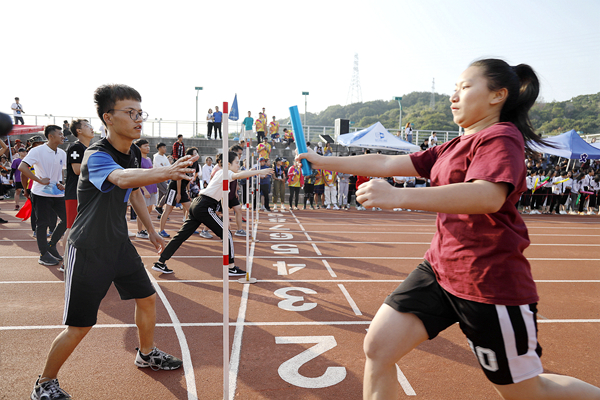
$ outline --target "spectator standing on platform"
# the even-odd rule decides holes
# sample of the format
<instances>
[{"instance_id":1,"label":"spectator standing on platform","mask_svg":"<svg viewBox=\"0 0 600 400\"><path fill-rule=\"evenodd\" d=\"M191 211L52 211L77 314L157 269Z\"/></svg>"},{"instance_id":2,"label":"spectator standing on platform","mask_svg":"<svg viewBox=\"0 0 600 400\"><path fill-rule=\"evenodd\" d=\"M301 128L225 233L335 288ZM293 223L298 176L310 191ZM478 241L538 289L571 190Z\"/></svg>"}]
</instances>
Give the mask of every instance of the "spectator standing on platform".
<instances>
[{"instance_id":1,"label":"spectator standing on platform","mask_svg":"<svg viewBox=\"0 0 600 400\"><path fill-rule=\"evenodd\" d=\"M437 134L436 132L432 132L431 136L428 139L428 147L431 148L437 146L438 143Z\"/></svg>"},{"instance_id":2,"label":"spectator standing on platform","mask_svg":"<svg viewBox=\"0 0 600 400\"><path fill-rule=\"evenodd\" d=\"M27 150L23 147L18 149L18 154L13 160L11 166L10 183L14 184L15 190L14 200L15 202L15 210L19 210L20 206L20 196L23 189L21 178L21 172L19 169L20 164L27 154Z\"/></svg>"},{"instance_id":3,"label":"spectator standing on platform","mask_svg":"<svg viewBox=\"0 0 600 400\"><path fill-rule=\"evenodd\" d=\"M173 144L172 155L174 161L176 161L180 158L184 157L185 153L185 146L183 142L183 136L184 135L180 134L177 137L177 141Z\"/></svg>"},{"instance_id":4,"label":"spectator standing on platform","mask_svg":"<svg viewBox=\"0 0 600 400\"><path fill-rule=\"evenodd\" d=\"M157 184L148 184L150 185L140 186L139 189L144 198L145 204L149 215L151 215L153 207L157 204ZM140 149L141 155L141 168L146 169L152 169L153 165L152 162L148 156L150 152L150 147L149 142L145 139L139 139L133 143ZM143 223L141 218L137 218L137 232L136 237L145 239L149 238L148 230L144 229Z\"/></svg>"},{"instance_id":5,"label":"spectator standing on platform","mask_svg":"<svg viewBox=\"0 0 600 400\"><path fill-rule=\"evenodd\" d=\"M68 121L69 120L64 120L63 125L63 136L65 136L65 138L70 135L72 134Z\"/></svg>"},{"instance_id":6,"label":"spectator standing on platform","mask_svg":"<svg viewBox=\"0 0 600 400\"><path fill-rule=\"evenodd\" d=\"M66 155L66 168L67 172L64 198L66 211L66 230L63 240L63 244L66 249L66 240L69 234L70 230L77 215L77 208L78 204L77 195L77 189L81 167L85 151L89 147L90 143L94 136L93 126L86 119L79 119L72 121L69 131L78 139L69 146Z\"/></svg>"},{"instance_id":7,"label":"spectator standing on platform","mask_svg":"<svg viewBox=\"0 0 600 400\"><path fill-rule=\"evenodd\" d=\"M281 210L285 210L285 181L287 180L285 167L282 164L281 158L277 158L275 161L273 181L273 202L274 210L277 210L277 204L279 200L281 203Z\"/></svg>"},{"instance_id":8,"label":"spectator standing on platform","mask_svg":"<svg viewBox=\"0 0 600 400\"><path fill-rule=\"evenodd\" d=\"M211 110L209 107L208 112L206 117L207 123L207 139L211 139L212 132L214 127L214 120L212 108ZM215 132L215 139L216 137L216 130Z\"/></svg>"},{"instance_id":9,"label":"spectator standing on platform","mask_svg":"<svg viewBox=\"0 0 600 400\"><path fill-rule=\"evenodd\" d=\"M36 236L40 257L38 262L43 265L57 265L62 259L57 250L56 245L65 232L67 222L64 193L65 189L63 182L63 171L66 167L66 152L58 147L65 140L61 128L55 125L50 125L45 128L45 136L48 141L46 144L32 148L19 166L21 173L33 181L32 192L35 196L34 204L37 219ZM61 221L54 231L49 242L47 238L48 229L51 223L51 214L56 214ZM32 165L35 169L35 175L29 170Z\"/></svg>"},{"instance_id":10,"label":"spectator standing on platform","mask_svg":"<svg viewBox=\"0 0 600 400\"><path fill-rule=\"evenodd\" d=\"M258 144L262 143L265 137L266 118L263 119L262 116L264 115L263 113L259 113L259 117L257 118L255 122L255 126L257 137L257 142Z\"/></svg>"},{"instance_id":11,"label":"spectator standing on platform","mask_svg":"<svg viewBox=\"0 0 600 400\"><path fill-rule=\"evenodd\" d=\"M293 163L288 170L287 177L288 175L287 182L290 190L289 203L290 210L298 210L298 204L299 200L300 188L304 186L304 178L301 171L301 163Z\"/></svg>"},{"instance_id":12,"label":"spectator standing on platform","mask_svg":"<svg viewBox=\"0 0 600 400\"><path fill-rule=\"evenodd\" d=\"M15 101L16 102L11 105L11 109L13 110L14 122L16 126L20 121L20 125L24 125L24 121L23 116L24 113L22 105L20 102L19 97L15 97Z\"/></svg>"},{"instance_id":13,"label":"spectator standing on platform","mask_svg":"<svg viewBox=\"0 0 600 400\"><path fill-rule=\"evenodd\" d=\"M161 142L156 145L157 149L157 153L153 154L153 168L169 167L171 164L166 154L167 148L166 144ZM168 186L168 181L167 181L157 183L157 193L158 191L156 206L156 210L159 214L159 219L163 212L163 207L166 201L167 190Z\"/></svg>"},{"instance_id":14,"label":"spectator standing on platform","mask_svg":"<svg viewBox=\"0 0 600 400\"><path fill-rule=\"evenodd\" d=\"M219 111L219 107L215 105L215 111L213 114L214 125L215 135L215 139L217 139L217 131L219 135L219 139L222 139L222 120L223 116L222 112Z\"/></svg>"},{"instance_id":15,"label":"spectator standing on platform","mask_svg":"<svg viewBox=\"0 0 600 400\"><path fill-rule=\"evenodd\" d=\"M412 129L411 124L407 122L405 127L404 136L406 141L410 143L412 143Z\"/></svg>"},{"instance_id":16,"label":"spectator standing on platform","mask_svg":"<svg viewBox=\"0 0 600 400\"><path fill-rule=\"evenodd\" d=\"M254 123L254 119L251 116L251 111L248 111L248 115L243 121L243 125L244 131L243 138L246 140L252 140L252 127Z\"/></svg>"},{"instance_id":17,"label":"spectator standing on platform","mask_svg":"<svg viewBox=\"0 0 600 400\"><path fill-rule=\"evenodd\" d=\"M276 117L274 116L273 115L272 120L269 124L269 133L271 137L271 140L274 146L275 142L280 142L280 136L279 131L280 123L276 121Z\"/></svg>"}]
</instances>

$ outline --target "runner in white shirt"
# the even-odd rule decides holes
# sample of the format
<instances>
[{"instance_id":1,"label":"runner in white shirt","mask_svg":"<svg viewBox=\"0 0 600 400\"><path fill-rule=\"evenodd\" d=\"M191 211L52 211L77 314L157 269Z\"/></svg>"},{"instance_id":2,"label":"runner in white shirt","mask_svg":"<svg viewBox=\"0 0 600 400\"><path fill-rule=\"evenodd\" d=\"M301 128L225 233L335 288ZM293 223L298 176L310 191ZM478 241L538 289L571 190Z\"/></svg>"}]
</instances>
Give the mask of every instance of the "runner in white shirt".
<instances>
[{"instance_id":1,"label":"runner in white shirt","mask_svg":"<svg viewBox=\"0 0 600 400\"><path fill-rule=\"evenodd\" d=\"M165 273L172 273L173 271L166 266L166 261L170 259L177 250L198 228L201 224L205 225L216 234L219 238L223 239L223 223L221 219L217 214L221 208L220 201L223 196L223 170L219 170L213 177L208 186L200 191L200 195L193 200L189 210L188 218L178 232L169 243L161 254L159 259L152 268L157 271ZM273 173L273 169L269 168L260 170L254 170L240 171L239 158L235 152L229 152L229 169L228 174L230 182L234 180L247 178L255 175L265 176ZM229 276L245 275L247 273L234 265L234 251L232 235L230 231L228 232L229 242Z\"/></svg>"}]
</instances>

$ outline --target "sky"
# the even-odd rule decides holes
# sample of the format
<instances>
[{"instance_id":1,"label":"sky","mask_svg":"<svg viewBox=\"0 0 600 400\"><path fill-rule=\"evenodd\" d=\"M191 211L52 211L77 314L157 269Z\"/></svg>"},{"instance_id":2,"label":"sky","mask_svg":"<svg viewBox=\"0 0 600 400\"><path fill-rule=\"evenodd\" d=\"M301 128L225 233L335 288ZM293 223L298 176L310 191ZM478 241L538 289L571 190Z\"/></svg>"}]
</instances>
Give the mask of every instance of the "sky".
<instances>
[{"instance_id":1,"label":"sky","mask_svg":"<svg viewBox=\"0 0 600 400\"><path fill-rule=\"evenodd\" d=\"M198 119L204 120L209 107L232 101L236 92L242 118L250 110L255 117L264 106L269 117L288 118L290 106L296 105L304 113L304 91L309 91L307 110L316 114L334 104L346 105L352 77L355 52L359 58L359 77L363 101L387 100L416 91L431 91L434 78L436 93L451 94L456 78L475 59L492 57L504 59L512 65L527 63L535 69L541 81L544 101L564 101L576 96L600 92L600 1L514 0L493 1L483 0L377 0L363 1L305 0L301 2L248 0L175 2L149 0L142 2L104 0L100 2L23 0L4 4L0 33L5 41L0 73L0 111L11 113L10 106L17 95L28 114L46 114L81 117L95 116L93 93L98 86L108 83L123 83L136 88L142 95L142 106L152 119L193 121L196 117L196 85L204 88L198 94Z\"/></svg>"}]
</instances>

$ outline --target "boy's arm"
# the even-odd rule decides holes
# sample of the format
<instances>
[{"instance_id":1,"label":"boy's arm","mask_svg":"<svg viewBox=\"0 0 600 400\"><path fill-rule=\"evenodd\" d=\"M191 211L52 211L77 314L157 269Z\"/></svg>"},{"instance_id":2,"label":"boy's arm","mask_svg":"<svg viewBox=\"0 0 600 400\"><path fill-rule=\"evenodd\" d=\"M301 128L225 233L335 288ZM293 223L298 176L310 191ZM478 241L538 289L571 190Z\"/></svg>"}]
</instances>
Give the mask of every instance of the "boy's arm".
<instances>
[{"instance_id":1,"label":"boy's arm","mask_svg":"<svg viewBox=\"0 0 600 400\"><path fill-rule=\"evenodd\" d=\"M312 169L323 169L347 173L354 175L382 177L393 176L414 176L418 174L409 156L408 155L396 156L390 156L378 154L373 154L345 157L334 157L320 156L311 149L308 149L308 152L298 155L295 160L307 159L312 165Z\"/></svg>"},{"instance_id":2,"label":"boy's arm","mask_svg":"<svg viewBox=\"0 0 600 400\"><path fill-rule=\"evenodd\" d=\"M185 174L194 172L194 170L188 167L192 165L198 158L198 156L193 156L188 155L181 158L171 165L167 167L154 168L150 169L135 168L121 169L115 169L108 175L107 180L111 183L123 189L131 188L135 188L165 181L169 179L174 180L189 179L191 178Z\"/></svg>"}]
</instances>

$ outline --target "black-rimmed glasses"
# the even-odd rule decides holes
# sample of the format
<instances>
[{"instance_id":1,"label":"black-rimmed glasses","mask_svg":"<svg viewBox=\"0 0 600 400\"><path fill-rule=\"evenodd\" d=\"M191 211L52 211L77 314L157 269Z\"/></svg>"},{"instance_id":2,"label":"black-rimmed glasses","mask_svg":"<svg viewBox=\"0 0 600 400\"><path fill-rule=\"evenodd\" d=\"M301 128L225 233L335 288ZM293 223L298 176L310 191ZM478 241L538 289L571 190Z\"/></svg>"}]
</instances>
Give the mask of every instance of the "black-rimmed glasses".
<instances>
[{"instance_id":1,"label":"black-rimmed glasses","mask_svg":"<svg viewBox=\"0 0 600 400\"><path fill-rule=\"evenodd\" d=\"M148 118L148 113L144 111L138 112L137 110L133 109L123 109L119 110L111 109L106 112L117 111L127 112L132 120L135 121L141 118L142 121L146 121Z\"/></svg>"}]
</instances>

